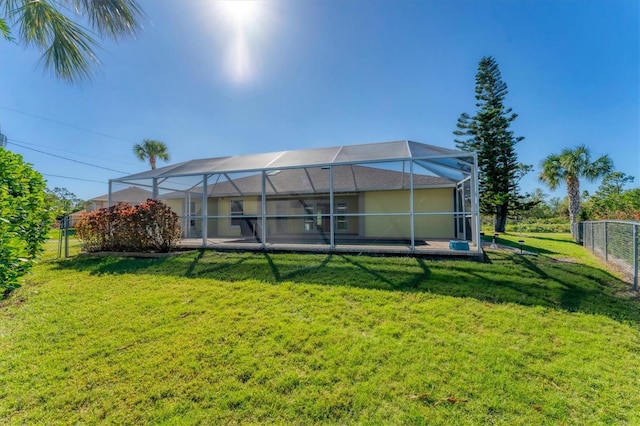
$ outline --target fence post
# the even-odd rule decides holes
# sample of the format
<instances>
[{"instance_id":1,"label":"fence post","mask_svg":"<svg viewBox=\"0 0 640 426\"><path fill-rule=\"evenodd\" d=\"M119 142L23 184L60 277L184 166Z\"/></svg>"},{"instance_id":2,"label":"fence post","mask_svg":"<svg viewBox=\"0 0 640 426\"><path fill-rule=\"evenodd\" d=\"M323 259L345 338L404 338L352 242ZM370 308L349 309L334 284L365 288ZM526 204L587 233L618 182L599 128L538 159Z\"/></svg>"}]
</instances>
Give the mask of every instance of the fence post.
<instances>
[{"instance_id":1,"label":"fence post","mask_svg":"<svg viewBox=\"0 0 640 426\"><path fill-rule=\"evenodd\" d=\"M638 225L633 223L633 255L634 269L633 288L634 292L638 290L638 265L639 261L638 256Z\"/></svg>"},{"instance_id":2,"label":"fence post","mask_svg":"<svg viewBox=\"0 0 640 426\"><path fill-rule=\"evenodd\" d=\"M65 258L69 258L69 236L70 220L70 216L67 214L65 214L63 220L65 224L65 243L64 241L65 249Z\"/></svg>"},{"instance_id":3,"label":"fence post","mask_svg":"<svg viewBox=\"0 0 640 426\"><path fill-rule=\"evenodd\" d=\"M608 262L608 228L608 223L606 220L604 223L604 245L605 257L605 261Z\"/></svg>"},{"instance_id":4,"label":"fence post","mask_svg":"<svg viewBox=\"0 0 640 426\"><path fill-rule=\"evenodd\" d=\"M58 257L59 259L62 255L63 231L64 224L63 226L63 220L60 220L58 223L59 232L58 245Z\"/></svg>"}]
</instances>

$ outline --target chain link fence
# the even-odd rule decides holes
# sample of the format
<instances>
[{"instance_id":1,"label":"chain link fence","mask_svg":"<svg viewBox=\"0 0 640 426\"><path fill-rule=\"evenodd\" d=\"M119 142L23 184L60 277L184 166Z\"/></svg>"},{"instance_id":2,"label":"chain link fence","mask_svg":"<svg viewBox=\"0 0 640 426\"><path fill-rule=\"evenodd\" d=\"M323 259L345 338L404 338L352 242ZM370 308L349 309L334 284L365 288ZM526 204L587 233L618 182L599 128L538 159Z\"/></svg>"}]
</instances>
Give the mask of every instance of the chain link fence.
<instances>
[{"instance_id":1,"label":"chain link fence","mask_svg":"<svg viewBox=\"0 0 640 426\"><path fill-rule=\"evenodd\" d=\"M640 263L639 255L640 237L640 222L622 221L591 221L572 224L572 232L574 240L579 243L607 262L613 265L633 281L633 290L638 290L638 286Z\"/></svg>"},{"instance_id":2,"label":"chain link fence","mask_svg":"<svg viewBox=\"0 0 640 426\"><path fill-rule=\"evenodd\" d=\"M75 248L77 250L79 243L76 239L75 232L75 226L79 219L79 216L69 215L64 215L56 220L55 228L57 228L57 241L58 249L57 254L59 258L63 257L66 258L70 256L70 248Z\"/></svg>"}]
</instances>

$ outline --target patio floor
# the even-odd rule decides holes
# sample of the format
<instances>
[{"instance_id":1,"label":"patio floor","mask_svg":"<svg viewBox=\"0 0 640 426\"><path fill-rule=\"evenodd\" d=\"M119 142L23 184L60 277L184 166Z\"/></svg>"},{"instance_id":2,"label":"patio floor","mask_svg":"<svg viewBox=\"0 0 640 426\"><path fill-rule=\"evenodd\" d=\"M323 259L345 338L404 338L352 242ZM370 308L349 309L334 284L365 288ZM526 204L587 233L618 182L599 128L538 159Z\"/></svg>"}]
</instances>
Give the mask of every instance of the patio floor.
<instances>
[{"instance_id":1,"label":"patio floor","mask_svg":"<svg viewBox=\"0 0 640 426\"><path fill-rule=\"evenodd\" d=\"M337 242L335 248L324 242L297 243L283 242L268 242L264 245L254 239L225 238L208 238L205 248L214 250L251 251L269 251L273 252L282 251L327 253L332 252L374 254L384 254L444 257L457 257L470 258L470 260L481 260L484 255L483 251L478 251L477 246L469 242L469 250L453 250L449 248L450 239L415 240L415 249L411 250L410 243L402 244L396 241L392 243L378 239L376 240L352 242L348 244L341 244ZM186 238L178 241L178 248L188 249L203 248L203 238Z\"/></svg>"}]
</instances>

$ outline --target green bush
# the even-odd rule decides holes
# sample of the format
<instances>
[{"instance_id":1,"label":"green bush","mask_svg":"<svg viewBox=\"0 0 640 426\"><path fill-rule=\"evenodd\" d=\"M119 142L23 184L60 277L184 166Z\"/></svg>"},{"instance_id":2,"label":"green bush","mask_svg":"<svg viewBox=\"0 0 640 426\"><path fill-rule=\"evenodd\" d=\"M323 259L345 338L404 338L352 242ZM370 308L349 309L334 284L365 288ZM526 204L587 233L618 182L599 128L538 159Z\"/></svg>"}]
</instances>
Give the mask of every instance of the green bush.
<instances>
[{"instance_id":1,"label":"green bush","mask_svg":"<svg viewBox=\"0 0 640 426\"><path fill-rule=\"evenodd\" d=\"M30 164L24 163L22 156L0 147L0 292L3 294L19 286L18 279L30 270L38 254L42 251L42 247L47 235L52 218L46 203L45 190L46 186L41 174L35 171Z\"/></svg>"},{"instance_id":2,"label":"green bush","mask_svg":"<svg viewBox=\"0 0 640 426\"><path fill-rule=\"evenodd\" d=\"M132 206L126 203L119 203L114 206L83 214L75 226L77 236L82 241L83 249L89 252L104 251L162 252L167 252L174 247L181 234L178 216L167 206L160 201L148 199L145 203L136 206Z\"/></svg>"},{"instance_id":3,"label":"green bush","mask_svg":"<svg viewBox=\"0 0 640 426\"><path fill-rule=\"evenodd\" d=\"M547 219L524 220L519 222L512 222L508 223L506 228L507 232L532 232L555 233L566 233L570 232L570 223L568 218L549 218Z\"/></svg>"}]
</instances>

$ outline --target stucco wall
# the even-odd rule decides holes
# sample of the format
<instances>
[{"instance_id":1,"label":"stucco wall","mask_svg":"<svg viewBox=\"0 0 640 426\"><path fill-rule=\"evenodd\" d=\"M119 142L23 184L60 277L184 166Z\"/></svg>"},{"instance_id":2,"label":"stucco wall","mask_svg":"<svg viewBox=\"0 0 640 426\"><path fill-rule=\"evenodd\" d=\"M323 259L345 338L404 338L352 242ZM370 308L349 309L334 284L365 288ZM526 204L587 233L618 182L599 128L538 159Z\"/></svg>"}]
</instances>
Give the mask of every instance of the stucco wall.
<instances>
[{"instance_id":1,"label":"stucco wall","mask_svg":"<svg viewBox=\"0 0 640 426\"><path fill-rule=\"evenodd\" d=\"M410 213L409 191L372 191L364 194L364 211L368 213ZM397 237L410 238L411 234L410 216L369 216L364 218L364 235L368 237L382 237L393 238ZM450 212L454 210L453 188L437 188L435 189L422 189L414 191L414 212ZM454 238L454 218L450 215L430 215L428 216L415 216L415 238Z\"/></svg>"},{"instance_id":2,"label":"stucco wall","mask_svg":"<svg viewBox=\"0 0 640 426\"><path fill-rule=\"evenodd\" d=\"M169 199L167 200L160 200L162 201L174 212L179 216L183 216L184 212L184 200L182 199Z\"/></svg>"}]
</instances>

